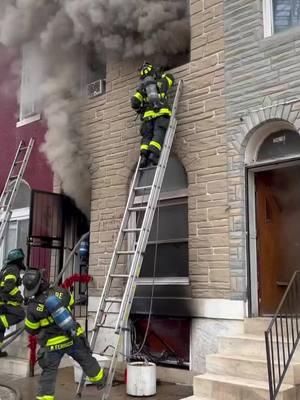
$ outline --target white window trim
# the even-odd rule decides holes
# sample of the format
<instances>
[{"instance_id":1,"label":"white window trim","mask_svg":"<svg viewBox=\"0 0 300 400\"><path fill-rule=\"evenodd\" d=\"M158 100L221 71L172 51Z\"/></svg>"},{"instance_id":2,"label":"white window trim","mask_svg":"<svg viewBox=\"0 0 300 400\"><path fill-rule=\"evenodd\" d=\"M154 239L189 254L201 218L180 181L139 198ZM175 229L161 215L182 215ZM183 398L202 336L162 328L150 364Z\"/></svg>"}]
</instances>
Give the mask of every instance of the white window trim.
<instances>
[{"instance_id":1,"label":"white window trim","mask_svg":"<svg viewBox=\"0 0 300 400\"><path fill-rule=\"evenodd\" d=\"M18 128L29 124L34 122L42 120L41 119L41 114L39 113L33 115L20 120L20 121L17 122L16 127Z\"/></svg>"},{"instance_id":2,"label":"white window trim","mask_svg":"<svg viewBox=\"0 0 300 400\"><path fill-rule=\"evenodd\" d=\"M29 220L30 214L30 207L24 207L26 208L21 208L12 210L12 213L9 221L12 222L24 220ZM3 264L5 258L4 251L5 237L0 246L0 261L2 261L1 264ZM1 214L0 215L0 221L2 218L3 213Z\"/></svg>"},{"instance_id":3,"label":"white window trim","mask_svg":"<svg viewBox=\"0 0 300 400\"><path fill-rule=\"evenodd\" d=\"M272 36L274 32L274 28L273 9L273 0L263 0L263 13L264 33L264 38Z\"/></svg>"}]
</instances>

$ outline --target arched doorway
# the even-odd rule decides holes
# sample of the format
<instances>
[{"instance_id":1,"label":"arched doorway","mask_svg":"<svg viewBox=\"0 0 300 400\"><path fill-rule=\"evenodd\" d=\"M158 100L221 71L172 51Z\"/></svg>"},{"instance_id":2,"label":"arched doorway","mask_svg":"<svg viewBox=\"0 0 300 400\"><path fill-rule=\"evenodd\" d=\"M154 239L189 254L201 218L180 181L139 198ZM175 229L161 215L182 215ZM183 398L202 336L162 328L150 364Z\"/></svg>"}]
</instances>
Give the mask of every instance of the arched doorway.
<instances>
[{"instance_id":1,"label":"arched doorway","mask_svg":"<svg viewBox=\"0 0 300 400\"><path fill-rule=\"evenodd\" d=\"M295 270L300 269L300 208L300 134L290 126L283 126L280 122L265 127L256 146L254 144L255 138L249 144L252 149L252 157L248 156L248 182L250 271L252 310L253 315L271 315L275 312Z\"/></svg>"}]
</instances>

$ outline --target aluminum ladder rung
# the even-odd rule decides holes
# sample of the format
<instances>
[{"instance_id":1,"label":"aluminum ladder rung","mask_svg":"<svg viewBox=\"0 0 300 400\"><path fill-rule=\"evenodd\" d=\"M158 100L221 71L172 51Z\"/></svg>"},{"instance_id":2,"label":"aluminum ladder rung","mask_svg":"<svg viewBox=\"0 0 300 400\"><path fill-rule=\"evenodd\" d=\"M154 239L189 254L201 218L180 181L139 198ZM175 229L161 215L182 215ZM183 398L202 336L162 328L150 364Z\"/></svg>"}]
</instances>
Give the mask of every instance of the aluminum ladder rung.
<instances>
[{"instance_id":1,"label":"aluminum ladder rung","mask_svg":"<svg viewBox=\"0 0 300 400\"><path fill-rule=\"evenodd\" d=\"M18 178L18 175L12 175L8 178L11 180Z\"/></svg>"},{"instance_id":2,"label":"aluminum ladder rung","mask_svg":"<svg viewBox=\"0 0 300 400\"><path fill-rule=\"evenodd\" d=\"M138 206L136 207L130 207L128 210L131 212L144 211L148 208L145 206Z\"/></svg>"},{"instance_id":3,"label":"aluminum ladder rung","mask_svg":"<svg viewBox=\"0 0 300 400\"><path fill-rule=\"evenodd\" d=\"M152 186L142 186L140 187L138 186L133 189L136 191L142 190L140 191L144 190L148 190L152 188Z\"/></svg>"},{"instance_id":4,"label":"aluminum ladder rung","mask_svg":"<svg viewBox=\"0 0 300 400\"><path fill-rule=\"evenodd\" d=\"M116 326L112 325L105 325L100 323L96 325L98 326L96 327L104 329L109 329L119 331L121 330L125 332L126 331L130 331L129 328L117 328Z\"/></svg>"},{"instance_id":5,"label":"aluminum ladder rung","mask_svg":"<svg viewBox=\"0 0 300 400\"><path fill-rule=\"evenodd\" d=\"M103 315L119 315L119 312L115 311L102 311L103 313Z\"/></svg>"},{"instance_id":6,"label":"aluminum ladder rung","mask_svg":"<svg viewBox=\"0 0 300 400\"><path fill-rule=\"evenodd\" d=\"M157 166L147 166L149 167L139 168L139 171L143 171L152 170L157 168Z\"/></svg>"},{"instance_id":7,"label":"aluminum ladder rung","mask_svg":"<svg viewBox=\"0 0 300 400\"><path fill-rule=\"evenodd\" d=\"M97 327L99 328L110 329L114 330L116 327L111 325L105 325L101 323L97 323Z\"/></svg>"},{"instance_id":8,"label":"aluminum ladder rung","mask_svg":"<svg viewBox=\"0 0 300 400\"><path fill-rule=\"evenodd\" d=\"M119 255L131 255L135 254L135 250L130 250L128 251L122 250L115 252Z\"/></svg>"},{"instance_id":9,"label":"aluminum ladder rung","mask_svg":"<svg viewBox=\"0 0 300 400\"><path fill-rule=\"evenodd\" d=\"M127 278L130 276L127 274L111 274L110 277L113 278Z\"/></svg>"},{"instance_id":10,"label":"aluminum ladder rung","mask_svg":"<svg viewBox=\"0 0 300 400\"><path fill-rule=\"evenodd\" d=\"M28 146L24 146L20 148L20 151L27 150L28 148Z\"/></svg>"},{"instance_id":11,"label":"aluminum ladder rung","mask_svg":"<svg viewBox=\"0 0 300 400\"><path fill-rule=\"evenodd\" d=\"M121 298L107 297L105 300L106 303L121 303L122 301L122 299Z\"/></svg>"},{"instance_id":12,"label":"aluminum ladder rung","mask_svg":"<svg viewBox=\"0 0 300 400\"><path fill-rule=\"evenodd\" d=\"M97 342L97 338L101 330L105 325L105 316L109 314L109 310L105 310L106 306L111 307L110 303L119 303L120 307L116 313L117 317L114 332L116 339L113 348L113 354L111 358L108 375L104 387L101 399L108 400L117 364L118 356L121 350L122 341L125 331L128 330L127 323L134 297L136 286L136 281L139 276L155 213L169 157L177 123L176 118L176 114L182 87L182 81L180 81L177 88L171 114L169 126L166 133L163 147L158 165L144 168L140 168L140 159L137 165L132 182L119 232L117 237L101 297L94 322L95 329L93 331L90 346L93 351ZM138 207L134 207L134 202L137 190L141 190L142 186L138 186L143 173L148 170L155 170L153 181L150 187L146 188L151 190L148 194L147 206L142 208L145 212L141 228L129 228L130 216L131 218L130 210L138 211ZM113 281L112 277L118 275L116 272L119 265L123 264L118 256L122 254L125 255L131 255L129 275L121 298L109 297L112 287ZM139 233L135 250L121 250L123 241L125 237L125 233ZM77 390L77 395L81 395L85 380L84 373ZM104 321L102 326L100 321Z\"/></svg>"}]
</instances>

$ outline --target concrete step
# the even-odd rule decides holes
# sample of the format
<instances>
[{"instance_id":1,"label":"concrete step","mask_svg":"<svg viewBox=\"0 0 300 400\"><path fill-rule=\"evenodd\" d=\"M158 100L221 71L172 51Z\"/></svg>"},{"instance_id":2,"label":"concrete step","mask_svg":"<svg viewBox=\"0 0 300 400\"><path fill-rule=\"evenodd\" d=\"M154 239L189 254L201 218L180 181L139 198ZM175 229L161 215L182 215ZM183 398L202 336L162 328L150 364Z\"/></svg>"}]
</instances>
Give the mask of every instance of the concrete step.
<instances>
[{"instance_id":1,"label":"concrete step","mask_svg":"<svg viewBox=\"0 0 300 400\"><path fill-rule=\"evenodd\" d=\"M208 400L210 399L206 397L202 397L201 395L201 397L194 395L183 399L180 400Z\"/></svg>"},{"instance_id":2,"label":"concrete step","mask_svg":"<svg viewBox=\"0 0 300 400\"><path fill-rule=\"evenodd\" d=\"M29 352L28 345L28 333L24 332L19 336L5 349L11 357L15 357L23 359L27 359L28 357Z\"/></svg>"},{"instance_id":3,"label":"concrete step","mask_svg":"<svg viewBox=\"0 0 300 400\"><path fill-rule=\"evenodd\" d=\"M246 334L263 335L268 328L272 318L263 317L258 318L246 318L244 321L244 333ZM290 336L291 334L291 329L293 324L295 333L296 331L296 319L290 320L292 319L282 319L282 327L280 320L277 324L278 336L287 336L287 330ZM300 320L298 320L298 324L300 325ZM275 335L275 326L273 331Z\"/></svg>"},{"instance_id":4,"label":"concrete step","mask_svg":"<svg viewBox=\"0 0 300 400\"><path fill-rule=\"evenodd\" d=\"M29 376L30 369L29 367L29 363L28 359L13 357L9 356L1 359L0 364L0 375L8 373L17 377L25 377ZM60 364L59 368L64 368L68 367L73 366L73 360L69 357L65 356L62 360ZM41 372L41 370L37 363L35 366L35 375L39 375Z\"/></svg>"},{"instance_id":5,"label":"concrete step","mask_svg":"<svg viewBox=\"0 0 300 400\"><path fill-rule=\"evenodd\" d=\"M211 374L208 373L194 377L194 392L195 396L203 397L212 400L269 400L269 387L267 382L229 376ZM291 385L283 384L279 392L276 400L296 400L296 387Z\"/></svg>"},{"instance_id":6,"label":"concrete step","mask_svg":"<svg viewBox=\"0 0 300 400\"><path fill-rule=\"evenodd\" d=\"M265 340L264 336L253 335L247 334L242 334L244 335L220 336L218 339L218 353L224 354L250 357L258 359L266 359L266 353ZM300 349L299 345L294 354L293 359L296 362L300 362ZM280 357L282 357L282 353L280 350ZM285 344L287 339L284 339Z\"/></svg>"},{"instance_id":7,"label":"concrete step","mask_svg":"<svg viewBox=\"0 0 300 400\"><path fill-rule=\"evenodd\" d=\"M8 374L13 375L19 377L24 377L28 376L29 370L29 365L27 360L23 359L19 359L15 357L4 357L6 358L1 358L0 365L0 374L5 374L10 373Z\"/></svg>"},{"instance_id":8,"label":"concrete step","mask_svg":"<svg viewBox=\"0 0 300 400\"><path fill-rule=\"evenodd\" d=\"M216 354L211 354L206 357L206 369L208 373L227 375L235 377L246 378L268 382L267 364L266 360L252 358L234 355ZM292 363L287 371L284 382L293 385L300 384L300 363L296 364Z\"/></svg>"}]
</instances>

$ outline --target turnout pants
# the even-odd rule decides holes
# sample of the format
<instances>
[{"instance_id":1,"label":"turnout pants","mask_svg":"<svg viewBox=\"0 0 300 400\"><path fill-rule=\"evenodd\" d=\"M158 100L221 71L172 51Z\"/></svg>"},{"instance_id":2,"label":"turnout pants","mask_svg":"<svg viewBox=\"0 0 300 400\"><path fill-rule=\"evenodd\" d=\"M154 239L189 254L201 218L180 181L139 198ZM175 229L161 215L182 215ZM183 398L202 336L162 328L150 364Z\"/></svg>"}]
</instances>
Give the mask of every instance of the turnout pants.
<instances>
[{"instance_id":1,"label":"turnout pants","mask_svg":"<svg viewBox=\"0 0 300 400\"><path fill-rule=\"evenodd\" d=\"M147 121L143 121L140 131L142 137L141 142L140 152L145 155L149 155L149 151L153 153L159 158L163 144L166 132L168 128L170 117L166 115L167 116L161 116Z\"/></svg>"},{"instance_id":2,"label":"turnout pants","mask_svg":"<svg viewBox=\"0 0 300 400\"><path fill-rule=\"evenodd\" d=\"M64 355L67 354L80 364L84 372L89 378L91 382L100 383L103 377L103 372L96 359L92 356L92 352L86 339L84 336L80 336L73 339L74 341L73 345L59 350L54 350L52 351L46 348L40 348L38 355L38 363L42 370L42 373L39 380L39 384L38 393L36 399L41 400L54 400L55 388L57 373L60 362Z\"/></svg>"},{"instance_id":3,"label":"turnout pants","mask_svg":"<svg viewBox=\"0 0 300 400\"><path fill-rule=\"evenodd\" d=\"M5 334L6 329L24 320L25 316L25 312L21 306L3 305L1 306L0 307L0 345L2 344Z\"/></svg>"}]
</instances>

